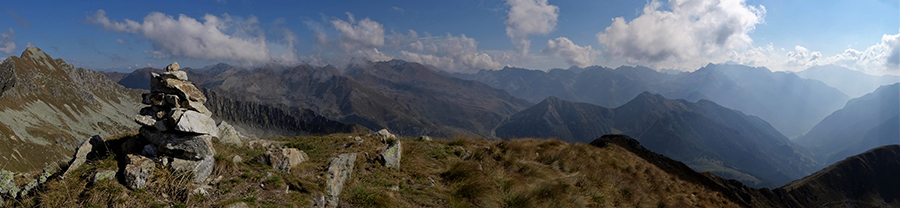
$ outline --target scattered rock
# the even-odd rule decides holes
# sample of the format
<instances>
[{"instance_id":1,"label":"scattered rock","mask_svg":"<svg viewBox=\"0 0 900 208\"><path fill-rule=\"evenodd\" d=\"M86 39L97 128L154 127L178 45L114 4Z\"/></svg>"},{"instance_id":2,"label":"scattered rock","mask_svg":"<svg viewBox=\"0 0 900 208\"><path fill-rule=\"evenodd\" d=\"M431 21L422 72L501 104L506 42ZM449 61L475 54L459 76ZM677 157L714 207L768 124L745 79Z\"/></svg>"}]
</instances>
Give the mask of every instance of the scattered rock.
<instances>
[{"instance_id":1,"label":"scattered rock","mask_svg":"<svg viewBox=\"0 0 900 208\"><path fill-rule=\"evenodd\" d=\"M196 195L200 195L205 196L209 195L209 191L212 190L213 187L209 185L202 185L191 191L192 194Z\"/></svg>"},{"instance_id":2,"label":"scattered rock","mask_svg":"<svg viewBox=\"0 0 900 208\"><path fill-rule=\"evenodd\" d=\"M166 70L168 72L178 71L180 68L179 64L177 62L173 62L172 64L167 65Z\"/></svg>"},{"instance_id":3,"label":"scattered rock","mask_svg":"<svg viewBox=\"0 0 900 208\"><path fill-rule=\"evenodd\" d=\"M362 137L357 136L353 138L357 143L357 145L361 145L364 141L364 139L360 138Z\"/></svg>"},{"instance_id":4,"label":"scattered rock","mask_svg":"<svg viewBox=\"0 0 900 208\"><path fill-rule=\"evenodd\" d=\"M242 202L237 202L239 203L235 203L225 206L225 208L249 208L249 207L246 203Z\"/></svg>"},{"instance_id":5,"label":"scattered rock","mask_svg":"<svg viewBox=\"0 0 900 208\"><path fill-rule=\"evenodd\" d=\"M16 198L19 191L20 191L19 187L15 184L14 179L15 175L13 172L5 170L1 170L3 171L0 171L0 194L11 196L12 199Z\"/></svg>"},{"instance_id":6,"label":"scattered rock","mask_svg":"<svg viewBox=\"0 0 900 208\"><path fill-rule=\"evenodd\" d=\"M260 139L253 139L255 140L251 140L248 142L248 146L255 149L266 149L273 145L271 141Z\"/></svg>"},{"instance_id":7,"label":"scattered rock","mask_svg":"<svg viewBox=\"0 0 900 208\"><path fill-rule=\"evenodd\" d=\"M49 164L42 169L42 172L38 179L39 184L42 184L46 182L50 177L58 172L60 168L58 164L54 162Z\"/></svg>"},{"instance_id":8,"label":"scattered rock","mask_svg":"<svg viewBox=\"0 0 900 208\"><path fill-rule=\"evenodd\" d=\"M396 136L395 135L390 133L387 129L382 129L375 133L374 136L380 138L383 144L384 143L389 139L392 138L396 138Z\"/></svg>"},{"instance_id":9,"label":"scattered rock","mask_svg":"<svg viewBox=\"0 0 900 208\"><path fill-rule=\"evenodd\" d=\"M236 155L232 158L232 162L238 164L243 162L243 160L240 156Z\"/></svg>"},{"instance_id":10,"label":"scattered rock","mask_svg":"<svg viewBox=\"0 0 900 208\"><path fill-rule=\"evenodd\" d=\"M135 189L140 189L145 187L155 168L155 163L149 158L139 155L129 154L127 155L128 161L123 173L127 188Z\"/></svg>"},{"instance_id":11,"label":"scattered rock","mask_svg":"<svg viewBox=\"0 0 900 208\"><path fill-rule=\"evenodd\" d=\"M402 150L401 141L397 140L390 144L386 150L380 153L383 163L387 167L400 168Z\"/></svg>"},{"instance_id":12,"label":"scattered rock","mask_svg":"<svg viewBox=\"0 0 900 208\"><path fill-rule=\"evenodd\" d=\"M218 137L218 130L213 119L207 115L200 113L196 111L187 111L182 114L180 118L176 124L174 130L181 132L201 134L208 134L214 137Z\"/></svg>"},{"instance_id":13,"label":"scattered rock","mask_svg":"<svg viewBox=\"0 0 900 208\"><path fill-rule=\"evenodd\" d=\"M429 186L433 187L437 184L436 183L430 176L428 179L428 181L432 184Z\"/></svg>"},{"instance_id":14,"label":"scattered rock","mask_svg":"<svg viewBox=\"0 0 900 208\"><path fill-rule=\"evenodd\" d=\"M432 141L432 138L428 136L424 136L424 135L418 138L420 139L418 140L423 141Z\"/></svg>"},{"instance_id":15,"label":"scattered rock","mask_svg":"<svg viewBox=\"0 0 900 208\"><path fill-rule=\"evenodd\" d=\"M99 135L95 135L82 142L80 146L76 149L76 153L73 159L65 173L63 174L63 178L71 171L75 170L87 161L88 157L91 156L97 157L100 156L105 156L107 151L105 143Z\"/></svg>"},{"instance_id":16,"label":"scattered rock","mask_svg":"<svg viewBox=\"0 0 900 208\"><path fill-rule=\"evenodd\" d=\"M400 189L401 188L397 185L393 185L395 186L391 186L390 189L392 191L399 191Z\"/></svg>"},{"instance_id":17,"label":"scattered rock","mask_svg":"<svg viewBox=\"0 0 900 208\"><path fill-rule=\"evenodd\" d=\"M92 182L95 183L96 183L103 180L111 180L115 179L116 172L112 170L105 170L103 171L97 172L94 176Z\"/></svg>"},{"instance_id":18,"label":"scattered rock","mask_svg":"<svg viewBox=\"0 0 900 208\"><path fill-rule=\"evenodd\" d=\"M206 157L201 160L189 160L177 158L172 158L172 159L169 165L171 166L173 170L181 172L190 172L193 176L193 182L198 183L202 183L208 178L211 173L213 169L214 161L214 157L211 155Z\"/></svg>"},{"instance_id":19,"label":"scattered rock","mask_svg":"<svg viewBox=\"0 0 900 208\"><path fill-rule=\"evenodd\" d=\"M325 202L322 206L337 207L339 201L338 197L346 180L351 177L357 156L357 153L344 153L332 159L326 174Z\"/></svg>"},{"instance_id":20,"label":"scattered rock","mask_svg":"<svg viewBox=\"0 0 900 208\"><path fill-rule=\"evenodd\" d=\"M39 186L38 179L33 179L24 186L19 194L20 197L24 197L26 196Z\"/></svg>"},{"instance_id":21,"label":"scattered rock","mask_svg":"<svg viewBox=\"0 0 900 208\"><path fill-rule=\"evenodd\" d=\"M309 160L308 155L304 152L295 148L283 148L267 151L268 160L271 164L275 170L285 173L290 173L290 170L297 165L305 161Z\"/></svg>"},{"instance_id":22,"label":"scattered rock","mask_svg":"<svg viewBox=\"0 0 900 208\"><path fill-rule=\"evenodd\" d=\"M232 126L225 121L221 121L216 129L218 129L219 141L228 144L234 144L238 146L242 146L243 142L242 143L243 136Z\"/></svg>"}]
</instances>

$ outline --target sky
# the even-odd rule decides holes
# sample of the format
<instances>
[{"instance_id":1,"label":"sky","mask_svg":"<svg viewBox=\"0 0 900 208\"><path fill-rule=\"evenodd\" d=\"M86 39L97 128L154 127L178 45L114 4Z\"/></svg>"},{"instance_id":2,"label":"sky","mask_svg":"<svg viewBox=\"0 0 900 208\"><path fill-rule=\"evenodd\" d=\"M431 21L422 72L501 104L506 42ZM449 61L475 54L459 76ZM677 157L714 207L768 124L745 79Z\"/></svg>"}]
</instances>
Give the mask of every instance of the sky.
<instances>
[{"instance_id":1,"label":"sky","mask_svg":"<svg viewBox=\"0 0 900 208\"><path fill-rule=\"evenodd\" d=\"M730 0L610 1L494 0L272 1L216 0L212 1L154 1L151 5L138 1L20 1L0 3L0 59L19 55L27 46L36 46L55 58L62 58L74 66L97 70L126 72L143 67L162 67L176 60L183 66L198 68L222 62L242 66L254 66L275 63L286 65L309 64L339 66L358 59L377 61L400 59L432 65L451 72L471 72L482 69L496 70L508 66L543 70L597 65L615 68L622 65L641 65L656 69L695 70L709 63L730 63L765 67L777 71L799 71L812 66L833 64L872 74L900 74L900 0Z\"/></svg>"}]
</instances>

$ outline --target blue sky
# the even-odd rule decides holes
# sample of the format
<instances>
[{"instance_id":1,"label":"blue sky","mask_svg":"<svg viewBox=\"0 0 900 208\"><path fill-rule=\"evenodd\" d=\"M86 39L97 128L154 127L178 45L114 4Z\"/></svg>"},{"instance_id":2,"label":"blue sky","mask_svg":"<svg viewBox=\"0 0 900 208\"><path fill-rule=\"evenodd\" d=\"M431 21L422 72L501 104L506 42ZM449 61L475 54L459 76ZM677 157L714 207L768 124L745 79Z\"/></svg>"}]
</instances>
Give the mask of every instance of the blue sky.
<instances>
[{"instance_id":1,"label":"blue sky","mask_svg":"<svg viewBox=\"0 0 900 208\"><path fill-rule=\"evenodd\" d=\"M900 9L897 1L885 0L832 1L708 0L646 1L460 0L411 1L407 0L376 1L218 1L158 1L151 4L128 1L55 2L21 1L3 3L0 19L0 57L19 55L27 45L33 45L76 66L99 70L127 71L147 66L160 67L177 60L182 66L201 67L221 62L249 66L275 62L287 65L303 63L341 65L356 57L378 61L396 58L425 63L450 71L471 71L479 69L498 69L507 66L541 69L596 65L615 67L622 65L643 65L658 69L694 70L708 63L734 63L794 71L817 65L834 64L874 74L900 74Z\"/></svg>"}]
</instances>

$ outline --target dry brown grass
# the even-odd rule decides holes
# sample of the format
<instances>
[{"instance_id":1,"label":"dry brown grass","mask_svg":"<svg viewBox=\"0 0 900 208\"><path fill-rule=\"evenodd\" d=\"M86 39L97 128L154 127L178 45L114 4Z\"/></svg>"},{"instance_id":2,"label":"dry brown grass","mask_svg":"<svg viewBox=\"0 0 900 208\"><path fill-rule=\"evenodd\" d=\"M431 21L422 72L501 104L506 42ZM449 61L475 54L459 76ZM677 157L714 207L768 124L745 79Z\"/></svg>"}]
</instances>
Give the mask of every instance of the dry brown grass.
<instances>
[{"instance_id":1,"label":"dry brown grass","mask_svg":"<svg viewBox=\"0 0 900 208\"><path fill-rule=\"evenodd\" d=\"M485 139L460 137L449 140L421 141L414 139L402 138L403 156L400 170L384 167L378 161L378 153L384 148L378 139L363 136L365 142L357 145L348 133L313 137L273 138L286 146L300 148L312 159L293 169L291 173L280 173L267 166L253 162L263 151L215 142L216 165L210 178L222 178L213 183L209 196L192 195L190 191L195 187L186 176L173 175L166 171L156 171L148 187L141 190L129 190L116 181L106 181L96 184L85 183L104 164L98 163L84 166L73 175L63 180L55 179L37 196L20 201L14 205L52 207L216 207L241 202L260 207L308 207L314 197L324 195L325 171L331 158L341 153L360 152L351 178L347 181L341 194L341 206L352 207L737 207L719 193L695 184L682 181L620 147L613 145L600 149L586 144L570 144L556 140L525 139L509 141L490 141ZM236 155L242 157L244 162L236 164L230 160ZM107 163L114 163L114 159L108 159Z\"/></svg>"}]
</instances>

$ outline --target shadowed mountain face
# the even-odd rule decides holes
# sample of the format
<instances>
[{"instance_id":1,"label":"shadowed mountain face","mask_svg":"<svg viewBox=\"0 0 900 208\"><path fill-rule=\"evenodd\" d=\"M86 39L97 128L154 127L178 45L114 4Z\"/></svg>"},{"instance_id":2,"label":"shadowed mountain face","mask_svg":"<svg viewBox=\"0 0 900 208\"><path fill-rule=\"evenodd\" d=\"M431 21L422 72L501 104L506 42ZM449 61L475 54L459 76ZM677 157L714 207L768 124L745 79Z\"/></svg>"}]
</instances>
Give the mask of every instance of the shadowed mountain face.
<instances>
[{"instance_id":1,"label":"shadowed mountain face","mask_svg":"<svg viewBox=\"0 0 900 208\"><path fill-rule=\"evenodd\" d=\"M508 117L531 104L526 101L513 97L503 90L495 89L478 82L454 78L427 68L419 64L396 60L387 62L365 62L352 65L342 72L330 66L316 67L308 65L286 68L274 65L248 70L221 64L193 71L207 76L207 80L195 82L223 97L242 102L250 102L290 109L308 109L329 119L347 123L355 123L374 130L385 128L398 134L412 136L425 135L450 137L463 135L493 137L493 129ZM304 112L289 110L285 112Z\"/></svg>"},{"instance_id":2,"label":"shadowed mountain face","mask_svg":"<svg viewBox=\"0 0 900 208\"><path fill-rule=\"evenodd\" d=\"M28 47L20 57L11 56L0 64L0 142L0 158L4 169L18 171L29 171L41 169L46 163L67 160L77 145L92 135L106 137L131 131L138 127L132 119L140 104L140 95L138 91L127 89L110 80L102 73L74 67L59 59L54 59L36 47Z\"/></svg>"},{"instance_id":3,"label":"shadowed mountain face","mask_svg":"<svg viewBox=\"0 0 900 208\"><path fill-rule=\"evenodd\" d=\"M755 186L773 187L801 177L813 171L815 163L803 152L797 148L785 137L763 120L734 110L728 109L706 100L702 100L694 103L683 100L669 100L659 95L644 92L626 104L614 109L606 108L590 104L570 102L551 97L515 115L496 129L497 135L503 138L513 138L532 137L545 138L552 137L571 142L587 142L604 134L617 133L632 135L649 149L679 160L700 171L710 171L723 176L740 180Z\"/></svg>"},{"instance_id":4,"label":"shadowed mountain face","mask_svg":"<svg viewBox=\"0 0 900 208\"><path fill-rule=\"evenodd\" d=\"M506 68L496 71L483 70L475 74L454 74L458 77L480 81L497 88L504 89L517 96L535 103L549 96L608 107L616 107L624 104L642 92L647 91L663 95L669 98L695 101L706 99L727 107L760 117L770 123L781 133L792 138L803 134L829 114L843 105L849 98L839 91L818 81L803 79L791 73L772 72L765 68L753 68L744 66L711 64L694 72L673 74L661 73L645 67L621 67L614 69L595 66L582 69L575 68L566 70L556 69L546 72L513 68Z\"/></svg>"},{"instance_id":5,"label":"shadowed mountain face","mask_svg":"<svg viewBox=\"0 0 900 208\"><path fill-rule=\"evenodd\" d=\"M666 172L688 182L705 186L711 190L719 192L732 201L747 207L895 207L900 206L900 180L896 180L895 173L900 172L900 145L891 145L879 147L858 155L850 157L815 173L775 189L757 189L748 187L736 180L728 180L712 174L695 172L682 163L646 149L636 140L624 135L605 135L593 141L591 145L602 147L610 145L616 145L624 148Z\"/></svg>"},{"instance_id":6,"label":"shadowed mountain face","mask_svg":"<svg viewBox=\"0 0 900 208\"><path fill-rule=\"evenodd\" d=\"M803 78L818 80L838 89L850 97L854 98L859 97L874 91L879 87L884 85L888 85L900 82L900 77L888 75L877 76L866 74L860 71L853 70L843 67L832 65L828 65L824 66L815 66L800 72L796 72L797 75Z\"/></svg>"},{"instance_id":7,"label":"shadowed mountain face","mask_svg":"<svg viewBox=\"0 0 900 208\"><path fill-rule=\"evenodd\" d=\"M849 101L844 108L836 111L824 119L807 134L794 140L798 144L805 146L820 157L820 161L827 165L875 147L891 144L900 144L900 125L898 125L898 117L900 117L900 83L881 87L871 93Z\"/></svg>"}]
</instances>

